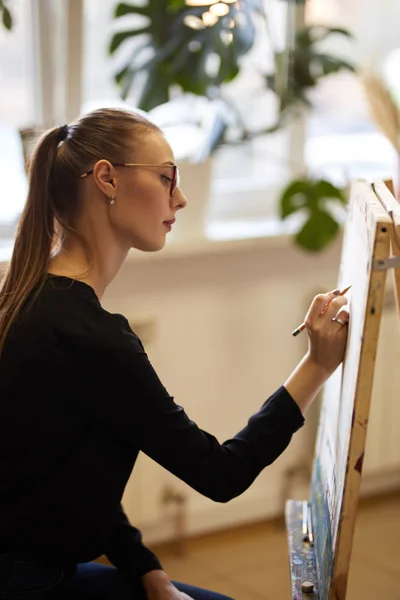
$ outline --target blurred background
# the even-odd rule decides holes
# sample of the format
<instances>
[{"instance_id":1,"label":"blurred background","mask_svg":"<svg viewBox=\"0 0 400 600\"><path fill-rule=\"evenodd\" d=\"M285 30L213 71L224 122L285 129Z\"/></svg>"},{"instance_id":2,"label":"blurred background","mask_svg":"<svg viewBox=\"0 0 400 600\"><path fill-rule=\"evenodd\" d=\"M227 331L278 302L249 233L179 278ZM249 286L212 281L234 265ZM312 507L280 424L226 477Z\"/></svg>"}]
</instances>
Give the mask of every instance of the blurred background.
<instances>
[{"instance_id":1,"label":"blurred background","mask_svg":"<svg viewBox=\"0 0 400 600\"><path fill-rule=\"evenodd\" d=\"M104 298L105 309L126 314L166 387L199 425L223 440L233 436L294 368L306 349L306 338L291 339L290 332L301 322L311 299L318 291L336 288L342 231L351 180L389 178L399 189L400 122L400 3L396 0L224 0L143 0L127 3L105 0L0 0L0 174L3 188L0 200L0 260L3 269L10 256L17 219L23 207L27 189L26 166L34 140L46 128L70 122L88 110L102 106L120 106L143 111L165 131L181 168L182 188L189 199L163 252L149 256L133 251ZM124 495L126 513L168 565L170 575L247 600L290 598L287 552L283 514L286 498L307 499L319 410L318 400L286 452L239 498L222 507L202 497L142 455ZM400 351L396 307L389 287L384 309L362 483L360 514L352 563L349 597L400 599L400 555L394 523L400 512L400 411L398 402Z\"/></svg>"}]
</instances>

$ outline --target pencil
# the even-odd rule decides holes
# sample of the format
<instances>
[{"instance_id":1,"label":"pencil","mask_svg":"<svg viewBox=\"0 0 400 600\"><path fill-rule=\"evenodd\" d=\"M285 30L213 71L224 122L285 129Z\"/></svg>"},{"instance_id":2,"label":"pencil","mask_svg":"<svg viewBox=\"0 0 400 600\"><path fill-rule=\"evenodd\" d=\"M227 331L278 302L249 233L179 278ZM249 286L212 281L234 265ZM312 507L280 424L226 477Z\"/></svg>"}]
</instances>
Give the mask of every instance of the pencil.
<instances>
[{"instance_id":1,"label":"pencil","mask_svg":"<svg viewBox=\"0 0 400 600\"><path fill-rule=\"evenodd\" d=\"M304 321L300 326L299 326L292 332L292 336L296 336L302 332L306 327L306 325ZM338 295L338 296L342 296L346 294L347 292L351 287L352 286L348 286L348 287L342 290ZM322 312L322 314L323 314L328 306L328 304L327 304Z\"/></svg>"}]
</instances>

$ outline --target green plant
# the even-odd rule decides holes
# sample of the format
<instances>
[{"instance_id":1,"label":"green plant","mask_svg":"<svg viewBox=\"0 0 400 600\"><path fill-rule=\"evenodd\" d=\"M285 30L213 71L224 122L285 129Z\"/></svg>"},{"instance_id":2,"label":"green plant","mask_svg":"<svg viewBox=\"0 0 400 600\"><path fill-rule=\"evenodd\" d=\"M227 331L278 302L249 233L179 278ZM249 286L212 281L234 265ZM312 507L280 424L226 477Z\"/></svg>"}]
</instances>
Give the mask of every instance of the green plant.
<instances>
[{"instance_id":1,"label":"green plant","mask_svg":"<svg viewBox=\"0 0 400 600\"><path fill-rule=\"evenodd\" d=\"M276 132L305 110L310 110L313 106L309 96L311 90L315 89L320 82L322 78L343 70L355 72L355 66L344 59L321 51L319 45L331 35L340 35L350 39L353 35L345 29L316 25L305 27L296 33L294 48L285 53L283 52L274 52L274 73L263 75L266 87L271 90L277 95L279 102L279 108L276 121L271 126L258 130L248 130L243 122L238 122L239 133L237 139L239 143L253 139L258 136Z\"/></svg>"},{"instance_id":2,"label":"green plant","mask_svg":"<svg viewBox=\"0 0 400 600\"><path fill-rule=\"evenodd\" d=\"M145 26L117 32L112 37L109 50L110 54L116 53L120 46L139 37L143 38L135 48L131 57L115 77L123 98L127 97L138 75L144 76L145 82L138 104L141 109L148 110L168 101L173 87L178 86L182 91L224 100L237 119L234 136L226 129L212 141L208 149L209 154L219 145L226 143L241 143L278 130L299 113L312 107L309 95L322 78L344 69L354 71L352 64L321 49L321 43L334 34L351 39L351 33L344 29L321 26L304 27L296 33L293 48L274 55L274 73L261 74L264 87L270 89L278 96L279 108L277 119L272 126L256 131L247 129L234 104L225 100L222 85L235 79L240 69L240 60L254 45L256 38L254 16L259 15L268 23L261 0L250 0L230 5L229 15L216 21L213 26L204 26L200 17L212 4L189 8L183 0L147 0L145 6L137 0L131 4L119 3L114 11L116 20L127 15L138 15L147 19ZM326 180L313 181L306 177L292 182L282 193L280 200L282 220L299 209L308 214L307 219L295 238L297 244L310 251L322 250L333 240L340 226L328 209L327 200L346 204L344 192ZM218 68L211 73L208 69L209 59L220 57Z\"/></svg>"},{"instance_id":3,"label":"green plant","mask_svg":"<svg viewBox=\"0 0 400 600\"><path fill-rule=\"evenodd\" d=\"M300 247L313 252L320 251L326 248L336 236L340 226L329 210L329 202L337 202L344 207L347 203L346 192L324 179L315 180L304 178L293 181L283 190L280 200L280 215L283 220L299 211L306 214L306 220L295 236L295 241Z\"/></svg>"},{"instance_id":4,"label":"green plant","mask_svg":"<svg viewBox=\"0 0 400 600\"><path fill-rule=\"evenodd\" d=\"M10 11L6 4L7 4L7 0L0 0L0 6L1 20L3 25L7 30L11 30L13 25L13 21L11 12Z\"/></svg>"},{"instance_id":5,"label":"green plant","mask_svg":"<svg viewBox=\"0 0 400 600\"><path fill-rule=\"evenodd\" d=\"M129 60L115 76L116 83L120 86L122 98L126 98L139 74L146 79L138 103L139 107L147 111L169 100L172 86L177 85L185 92L211 97L217 92L222 83L232 81L239 72L239 59L249 51L255 40L254 13L263 14L261 0L247 0L241 4L239 9L236 4L231 5L229 15L220 19L212 26L205 26L200 17L207 9L207 5L199 7L188 7L184 0L147 0L147 4L137 3L119 3L115 9L115 20L128 15L136 15L145 18L146 22L143 26L114 33L110 43L109 52L112 56L121 46L133 38L142 38L140 44L136 45Z\"/></svg>"},{"instance_id":6,"label":"green plant","mask_svg":"<svg viewBox=\"0 0 400 600\"><path fill-rule=\"evenodd\" d=\"M308 93L316 87L322 78L342 70L355 71L354 65L341 58L321 51L320 44L332 35L338 35L348 38L352 38L351 33L344 28L330 28L325 26L316 25L305 27L297 32L293 49L289 50L287 54L283 52L275 53L275 70L273 74L266 76L266 85L276 93L279 99L279 116L277 124L271 129L275 130L282 126L289 116L299 108L312 108ZM287 77L282 78L281 74L285 67L286 61L288 62Z\"/></svg>"},{"instance_id":7,"label":"green plant","mask_svg":"<svg viewBox=\"0 0 400 600\"><path fill-rule=\"evenodd\" d=\"M240 59L253 47L256 37L254 17L258 15L267 20L261 0L251 0L231 5L229 14L224 18L220 18L211 26L205 26L200 17L212 4L195 7L186 6L185 0L147 0L147 4L123 3L116 4L114 16L116 20L131 14L143 17L147 21L144 26L121 30L114 34L110 42L109 52L112 56L124 44L131 42L133 38L142 38L125 65L115 75L115 80L121 90L121 95L125 100L140 74L146 80L138 102L140 109L149 110L169 100L173 86L179 86L182 91L210 97L221 96L221 85L231 81L238 75L240 68ZM258 132L249 132L241 123L241 141L258 135L276 131L300 108L310 108L309 91L318 85L320 79L344 69L354 71L354 65L341 58L321 51L320 44L333 35L351 38L350 32L345 29L314 25L304 28L297 32L293 49L274 53L275 73L263 74L265 85L279 97L279 112L277 120L273 126ZM210 69L210 58L214 63L214 68Z\"/></svg>"}]
</instances>

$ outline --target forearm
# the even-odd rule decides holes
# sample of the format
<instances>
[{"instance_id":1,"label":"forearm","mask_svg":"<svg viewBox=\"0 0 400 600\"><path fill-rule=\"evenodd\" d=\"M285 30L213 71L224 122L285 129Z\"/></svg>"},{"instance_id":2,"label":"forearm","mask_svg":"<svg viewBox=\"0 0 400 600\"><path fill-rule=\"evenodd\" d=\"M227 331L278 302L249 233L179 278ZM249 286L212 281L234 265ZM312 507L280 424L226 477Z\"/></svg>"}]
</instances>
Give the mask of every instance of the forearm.
<instances>
[{"instance_id":1,"label":"forearm","mask_svg":"<svg viewBox=\"0 0 400 600\"><path fill-rule=\"evenodd\" d=\"M143 589L148 600L190 600L190 598L184 594L181 594L169 579L166 573L161 570L154 570L145 574L141 579Z\"/></svg>"},{"instance_id":2,"label":"forearm","mask_svg":"<svg viewBox=\"0 0 400 600\"><path fill-rule=\"evenodd\" d=\"M296 368L284 383L284 386L297 404L303 415L331 374L325 369L315 363L307 352Z\"/></svg>"},{"instance_id":3,"label":"forearm","mask_svg":"<svg viewBox=\"0 0 400 600\"><path fill-rule=\"evenodd\" d=\"M170 581L167 575L164 570L159 569L150 571L141 577L141 581L144 588L147 593L149 593L154 590L169 586L171 582Z\"/></svg>"},{"instance_id":4,"label":"forearm","mask_svg":"<svg viewBox=\"0 0 400 600\"><path fill-rule=\"evenodd\" d=\"M113 532L109 539L105 550L105 554L112 564L129 575L133 578L138 578L151 571L162 569L160 562L157 558L142 542L142 537L140 531L132 526L129 522L121 507L119 508Z\"/></svg>"}]
</instances>

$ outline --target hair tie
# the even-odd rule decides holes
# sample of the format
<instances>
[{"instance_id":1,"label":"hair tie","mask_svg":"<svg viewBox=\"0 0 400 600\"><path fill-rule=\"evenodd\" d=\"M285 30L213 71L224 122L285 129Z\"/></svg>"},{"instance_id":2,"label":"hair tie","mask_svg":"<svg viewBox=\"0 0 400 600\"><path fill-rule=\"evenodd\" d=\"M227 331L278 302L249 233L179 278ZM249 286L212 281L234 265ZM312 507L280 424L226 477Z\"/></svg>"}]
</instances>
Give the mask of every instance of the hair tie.
<instances>
[{"instance_id":1,"label":"hair tie","mask_svg":"<svg viewBox=\"0 0 400 600\"><path fill-rule=\"evenodd\" d=\"M58 136L58 142L62 142L63 141L67 138L69 132L69 128L67 124L64 125L59 127Z\"/></svg>"}]
</instances>

